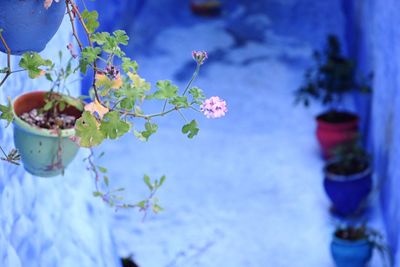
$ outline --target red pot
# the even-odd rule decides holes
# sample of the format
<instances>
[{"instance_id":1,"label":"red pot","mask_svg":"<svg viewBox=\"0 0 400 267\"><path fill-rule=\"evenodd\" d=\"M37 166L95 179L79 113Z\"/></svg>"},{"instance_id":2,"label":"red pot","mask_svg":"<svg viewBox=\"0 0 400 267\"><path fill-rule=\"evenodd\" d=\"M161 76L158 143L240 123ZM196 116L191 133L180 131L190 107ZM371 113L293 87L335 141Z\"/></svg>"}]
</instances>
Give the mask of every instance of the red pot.
<instances>
[{"instance_id":1,"label":"red pot","mask_svg":"<svg viewBox=\"0 0 400 267\"><path fill-rule=\"evenodd\" d=\"M220 1L216 0L194 0L192 1L191 2L191 9L193 14L200 16L204 16L209 17L218 16L221 14L222 10L222 5Z\"/></svg>"},{"instance_id":2,"label":"red pot","mask_svg":"<svg viewBox=\"0 0 400 267\"><path fill-rule=\"evenodd\" d=\"M319 142L322 154L325 159L330 159L333 154L333 149L342 144L349 142L353 140L357 137L358 133L358 128L359 120L358 116L352 113L346 112L329 111L321 114L316 117L317 124L316 135Z\"/></svg>"}]
</instances>

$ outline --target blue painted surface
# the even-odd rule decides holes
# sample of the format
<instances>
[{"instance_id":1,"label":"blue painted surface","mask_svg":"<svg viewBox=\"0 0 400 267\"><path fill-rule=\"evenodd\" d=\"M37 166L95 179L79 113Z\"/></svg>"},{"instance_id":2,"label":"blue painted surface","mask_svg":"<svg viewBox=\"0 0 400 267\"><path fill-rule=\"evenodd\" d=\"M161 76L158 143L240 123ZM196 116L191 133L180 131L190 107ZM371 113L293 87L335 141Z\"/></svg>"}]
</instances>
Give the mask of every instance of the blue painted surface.
<instances>
[{"instance_id":1,"label":"blue painted surface","mask_svg":"<svg viewBox=\"0 0 400 267\"><path fill-rule=\"evenodd\" d=\"M109 223L111 210L91 195L94 187L92 178L89 173L84 171L86 167L82 160L87 155L87 151L81 150L77 158L66 171L65 176L60 176L50 179L34 177L26 173L22 168L0 161L0 267L70 267L74 266L87 267L119 267L118 257L115 251ZM35 81L28 79L26 73L13 74L0 91L0 103L6 103L7 97L14 97L24 92L36 90L47 90L49 85L43 78ZM67 55L66 45L70 40L69 21L65 20L61 28L43 53L43 57L57 58L59 48ZM7 149L13 148L12 127L5 129L3 121L0 130L0 143ZM73 95L78 95L80 90L80 83L71 83L69 89ZM16 70L19 57L13 57L13 66ZM2 53L0 62L5 63L5 55Z\"/></svg>"},{"instance_id":2,"label":"blue painted surface","mask_svg":"<svg viewBox=\"0 0 400 267\"><path fill-rule=\"evenodd\" d=\"M398 168L400 161L400 142L398 137L400 133L400 109L399 81L400 73L399 63L400 49L400 32L397 26L400 22L400 17L398 11L400 7L400 2L393 0L387 0L349 1L343 0L343 9L348 18L347 25L347 36L350 52L359 63L358 67L360 72L374 71L374 81L373 85L374 91L373 98L368 100L359 99L359 108L362 114L370 120L370 126L365 125L365 129L369 132L369 144L373 152L377 186L381 191L381 206L390 244L395 256L396 261L395 266L400 266L400 252L399 248L400 228L399 224L400 216L400 196L398 192L400 185L400 175Z\"/></svg>"},{"instance_id":3,"label":"blue painted surface","mask_svg":"<svg viewBox=\"0 0 400 267\"><path fill-rule=\"evenodd\" d=\"M66 10L65 5L61 0L61 3L54 3L48 9L44 9L42 1L26 1L0 0L0 28L3 29L3 34L12 53L16 55L29 51L34 51L39 52L43 50L48 42L54 35L57 31L62 21ZM6 52L5 47L1 44L0 51Z\"/></svg>"},{"instance_id":4,"label":"blue painted surface","mask_svg":"<svg viewBox=\"0 0 400 267\"><path fill-rule=\"evenodd\" d=\"M336 267L365 267L372 257L372 253L373 247L369 240L365 239L354 241L344 240L333 236L333 240L331 244L331 252L336 264Z\"/></svg>"}]
</instances>

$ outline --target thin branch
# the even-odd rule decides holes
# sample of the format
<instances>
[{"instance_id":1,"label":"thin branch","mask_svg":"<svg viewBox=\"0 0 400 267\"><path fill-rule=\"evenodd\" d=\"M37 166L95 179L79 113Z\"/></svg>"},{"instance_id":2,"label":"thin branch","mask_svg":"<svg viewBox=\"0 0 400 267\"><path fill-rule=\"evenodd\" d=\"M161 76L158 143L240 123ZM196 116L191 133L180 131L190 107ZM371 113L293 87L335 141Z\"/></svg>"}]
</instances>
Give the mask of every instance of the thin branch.
<instances>
[{"instance_id":1,"label":"thin branch","mask_svg":"<svg viewBox=\"0 0 400 267\"><path fill-rule=\"evenodd\" d=\"M4 77L1 81L0 83L0 87L1 87L10 75L12 73L11 70L11 50L8 45L1 32L0 33L0 39L7 52L7 69L6 73Z\"/></svg>"},{"instance_id":2,"label":"thin branch","mask_svg":"<svg viewBox=\"0 0 400 267\"><path fill-rule=\"evenodd\" d=\"M73 0L65 0L65 2L67 6L67 11L69 15L73 34L78 43L82 52L83 48L83 47L82 43L79 38L76 30L72 12L72 9L73 10L77 17L87 37L89 44L90 47L93 47L93 43L91 39L91 35L80 12L78 8ZM96 76L97 64L95 60L93 63L93 80L92 85L94 92L96 100L104 106L99 96L96 84Z\"/></svg>"}]
</instances>

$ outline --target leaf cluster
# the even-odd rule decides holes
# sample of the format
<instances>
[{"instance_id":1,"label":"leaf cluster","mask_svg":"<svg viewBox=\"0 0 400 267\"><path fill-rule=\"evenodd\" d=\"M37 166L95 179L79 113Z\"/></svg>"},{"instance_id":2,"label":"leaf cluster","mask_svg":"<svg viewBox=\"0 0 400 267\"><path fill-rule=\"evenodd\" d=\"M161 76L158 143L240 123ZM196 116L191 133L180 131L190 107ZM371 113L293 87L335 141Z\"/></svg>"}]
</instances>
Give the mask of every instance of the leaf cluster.
<instances>
[{"instance_id":1,"label":"leaf cluster","mask_svg":"<svg viewBox=\"0 0 400 267\"><path fill-rule=\"evenodd\" d=\"M296 103L302 103L306 106L308 106L312 99L319 101L324 105L336 105L341 103L344 95L353 91L368 93L372 91L370 85L372 78L372 74L369 75L360 79L356 78L356 66L353 61L342 54L341 47L338 38L332 34L327 37L327 44L324 52L314 51L313 55L314 65L305 72L305 82L295 93L296 99Z\"/></svg>"}]
</instances>

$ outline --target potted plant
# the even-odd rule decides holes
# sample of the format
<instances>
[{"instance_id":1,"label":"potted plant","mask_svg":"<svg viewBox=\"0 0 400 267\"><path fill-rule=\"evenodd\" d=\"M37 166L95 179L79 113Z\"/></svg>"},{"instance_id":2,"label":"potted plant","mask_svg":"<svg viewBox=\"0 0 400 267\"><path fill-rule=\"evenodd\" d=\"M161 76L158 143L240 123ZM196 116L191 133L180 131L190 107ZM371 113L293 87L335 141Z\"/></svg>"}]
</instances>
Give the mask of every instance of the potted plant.
<instances>
[{"instance_id":1,"label":"potted plant","mask_svg":"<svg viewBox=\"0 0 400 267\"><path fill-rule=\"evenodd\" d=\"M191 3L191 9L194 15L203 16L209 17L218 16L221 14L222 10L222 3L218 0L192 0Z\"/></svg>"},{"instance_id":2,"label":"potted plant","mask_svg":"<svg viewBox=\"0 0 400 267\"><path fill-rule=\"evenodd\" d=\"M63 1L55 3L50 6L48 1L28 0L24 1L4 0L0 0L0 27L3 31L2 34L7 41L8 47L13 55L19 55L25 52L32 51L39 52L43 50L48 42L58 30L65 15L66 7ZM8 52L5 46L0 46L0 50L4 52Z\"/></svg>"},{"instance_id":3,"label":"potted plant","mask_svg":"<svg viewBox=\"0 0 400 267\"><path fill-rule=\"evenodd\" d=\"M36 91L23 94L15 99L12 105L14 117L14 141L16 148L21 156L22 163L27 171L35 176L46 177L51 177L61 174L76 155L80 147L70 139L76 134L74 128L76 120L80 118L83 111L83 105L81 100L73 98L63 94L40 91Z\"/></svg>"},{"instance_id":4,"label":"potted plant","mask_svg":"<svg viewBox=\"0 0 400 267\"><path fill-rule=\"evenodd\" d=\"M366 200L372 188L372 179L369 155L357 141L343 144L335 149L335 157L326 163L324 169L324 188L333 205L333 211L341 216L348 216L355 215L363 209L366 203Z\"/></svg>"},{"instance_id":5,"label":"potted plant","mask_svg":"<svg viewBox=\"0 0 400 267\"><path fill-rule=\"evenodd\" d=\"M317 124L316 135L320 145L323 156L327 159L332 155L332 149L338 145L350 141L356 137L358 133L359 116L342 108L341 106L345 95L355 91L362 92L371 92L369 82L371 75L366 79L358 80L355 76L355 64L349 59L342 55L339 41L336 36L330 35L327 39L327 46L324 52L314 51L313 57L315 62L314 66L306 71L305 76L305 83L296 92L296 103L302 102L307 107L312 99L319 101L328 109L316 117Z\"/></svg>"},{"instance_id":6,"label":"potted plant","mask_svg":"<svg viewBox=\"0 0 400 267\"><path fill-rule=\"evenodd\" d=\"M384 243L382 234L375 230L364 226L358 227L343 227L336 229L333 235L330 247L332 256L337 267L365 267L371 259L374 248L381 254L383 266L392 266L392 259L390 251Z\"/></svg>"},{"instance_id":7,"label":"potted plant","mask_svg":"<svg viewBox=\"0 0 400 267\"><path fill-rule=\"evenodd\" d=\"M15 125L15 144L21 155L23 165L29 172L42 176L52 176L61 173L74 156L79 147L90 148L90 154L85 160L95 180L94 195L115 208L137 208L146 212L150 207L155 212L162 210L154 196L156 192L165 181L165 176L151 182L150 176L144 175L144 181L150 192L145 200L132 204L126 204L120 195L121 189L114 190L109 188L109 179L106 168L95 163L97 155L92 149L108 139L115 140L128 133L142 141L147 141L159 129L156 120L174 112L178 114L184 123L180 131L189 138L196 136L199 131L197 120L188 120L186 112L193 111L202 113L208 118L218 118L224 116L227 111L226 102L215 95L207 99L202 90L193 84L208 56L205 51L193 51L192 56L196 67L192 76L186 86L181 89L168 80L159 80L153 88L138 72L138 64L124 53L123 46L128 45L129 38L123 30L111 32L96 32L99 25L97 12L85 9L81 11L73 0L64 0L64 7L68 15L75 42L66 44L70 58L64 67L56 67L52 60L44 59L36 52L25 52L18 63L21 69L11 70L10 53L8 53L7 67L0 71L5 74L0 86L16 72L27 71L29 78L46 78L51 84L49 93L35 92L22 95L7 105L0 105L0 117ZM86 103L82 104L78 99L67 96L63 89L70 74L78 72L86 76L89 68L93 71L90 96L86 96ZM18 165L19 154L14 150L7 154L0 145L3 155L2 159ZM146 113L143 104L151 101L160 103L160 112ZM81 27L87 38L87 45L82 41L77 33L77 26ZM58 1L44 0L44 9L59 5ZM4 46L8 48L7 37L0 32L0 38ZM38 168L33 168L34 160L38 160ZM46 157L38 156L45 151ZM79 48L79 54L74 48Z\"/></svg>"}]
</instances>

